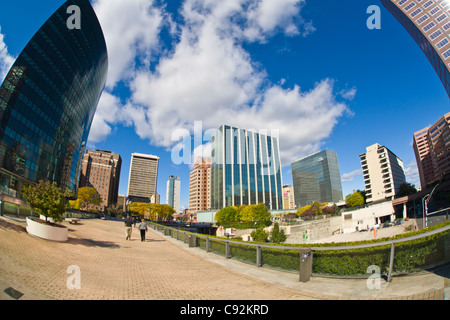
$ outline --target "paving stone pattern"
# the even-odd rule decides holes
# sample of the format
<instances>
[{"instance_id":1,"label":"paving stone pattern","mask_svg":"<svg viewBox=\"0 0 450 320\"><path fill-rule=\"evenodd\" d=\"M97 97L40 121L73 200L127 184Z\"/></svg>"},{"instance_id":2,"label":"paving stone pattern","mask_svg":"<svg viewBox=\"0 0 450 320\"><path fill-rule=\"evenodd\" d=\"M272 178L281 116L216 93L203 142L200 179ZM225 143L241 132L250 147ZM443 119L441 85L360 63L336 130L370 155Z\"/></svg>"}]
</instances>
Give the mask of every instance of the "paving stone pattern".
<instances>
[{"instance_id":1,"label":"paving stone pattern","mask_svg":"<svg viewBox=\"0 0 450 320\"><path fill-rule=\"evenodd\" d=\"M47 241L28 235L25 222L7 220L0 217L0 300L13 300L14 297L6 293L10 287L17 292L20 300L169 300L286 300L339 299L373 299L373 296L339 294L337 286L333 292L325 293L321 287L321 279L315 279L302 287L298 280L298 276L291 274L284 279L282 275L272 271L218 257L211 253L195 253L200 248L188 248L187 244L170 238L149 228L146 242L141 242L138 229L133 230L132 240L126 240L124 222L103 220L81 220L79 224L74 225L64 222L69 229L69 241L65 243ZM393 297L393 299L443 299L444 290L437 287L435 291L425 287L424 292ZM74 273L67 273L69 266L78 266L80 273L80 289L69 289L67 282ZM330 283L335 280L327 280L326 286L330 288ZM383 295L374 298L384 299ZM235 269L231 264L240 266Z\"/></svg>"}]
</instances>

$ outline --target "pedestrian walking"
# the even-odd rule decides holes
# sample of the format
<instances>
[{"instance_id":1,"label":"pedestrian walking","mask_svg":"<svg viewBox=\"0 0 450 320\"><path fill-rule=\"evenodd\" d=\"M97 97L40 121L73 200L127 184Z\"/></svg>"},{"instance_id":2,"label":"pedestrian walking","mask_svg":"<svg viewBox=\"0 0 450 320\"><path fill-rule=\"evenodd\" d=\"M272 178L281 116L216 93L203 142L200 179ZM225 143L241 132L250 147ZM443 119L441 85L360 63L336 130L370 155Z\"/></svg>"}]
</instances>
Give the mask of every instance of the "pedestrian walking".
<instances>
[{"instance_id":1,"label":"pedestrian walking","mask_svg":"<svg viewBox=\"0 0 450 320\"><path fill-rule=\"evenodd\" d=\"M142 219L141 222L138 227L140 231L141 238L141 242L145 241L145 236L148 229L147 225L144 219Z\"/></svg>"},{"instance_id":2,"label":"pedestrian walking","mask_svg":"<svg viewBox=\"0 0 450 320\"><path fill-rule=\"evenodd\" d=\"M131 240L131 237L133 225L133 220L130 215L125 219L126 235L126 240Z\"/></svg>"}]
</instances>

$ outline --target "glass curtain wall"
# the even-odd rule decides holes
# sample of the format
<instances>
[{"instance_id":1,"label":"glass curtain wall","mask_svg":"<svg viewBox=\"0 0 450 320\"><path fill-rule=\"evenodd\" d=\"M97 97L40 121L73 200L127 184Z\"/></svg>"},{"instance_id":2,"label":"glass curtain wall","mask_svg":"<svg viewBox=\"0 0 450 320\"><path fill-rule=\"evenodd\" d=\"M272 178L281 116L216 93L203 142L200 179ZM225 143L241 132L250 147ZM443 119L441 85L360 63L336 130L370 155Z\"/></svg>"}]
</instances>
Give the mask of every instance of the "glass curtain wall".
<instances>
[{"instance_id":1,"label":"glass curtain wall","mask_svg":"<svg viewBox=\"0 0 450 320\"><path fill-rule=\"evenodd\" d=\"M224 207L264 203L270 209L282 209L282 194L281 190L282 180L278 139L270 136L229 126L223 124L212 136L211 142L212 146L211 183L211 206L215 209L220 209Z\"/></svg>"}]
</instances>

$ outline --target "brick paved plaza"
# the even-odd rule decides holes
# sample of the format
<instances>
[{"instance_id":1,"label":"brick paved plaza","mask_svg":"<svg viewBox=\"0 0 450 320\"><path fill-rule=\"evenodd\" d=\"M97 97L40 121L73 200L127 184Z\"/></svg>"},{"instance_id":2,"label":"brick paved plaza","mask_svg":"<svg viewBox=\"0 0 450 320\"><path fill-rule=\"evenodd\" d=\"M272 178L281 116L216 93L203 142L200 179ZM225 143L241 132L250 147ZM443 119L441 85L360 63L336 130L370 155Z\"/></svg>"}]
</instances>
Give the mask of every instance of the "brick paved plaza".
<instances>
[{"instance_id":1,"label":"brick paved plaza","mask_svg":"<svg viewBox=\"0 0 450 320\"><path fill-rule=\"evenodd\" d=\"M382 292L376 292L365 289L365 280L343 280L314 278L307 283L298 283L298 275L280 272L225 259L212 253L206 253L199 248L189 248L184 244L150 229L145 242L140 241L138 230L134 229L131 241L125 239L125 228L123 222L100 220L82 220L77 226L64 222L69 228L69 241L65 243L51 242L30 236L25 229L25 222L0 219L0 300L13 300L3 291L10 287L22 293L21 300L70 300L85 299L107 300L111 299L142 300L280 300L327 299L443 299L444 283L449 278L433 275L413 276L396 279ZM69 266L78 266L80 271L80 289L69 289L66 282L72 274L66 272Z\"/></svg>"}]
</instances>

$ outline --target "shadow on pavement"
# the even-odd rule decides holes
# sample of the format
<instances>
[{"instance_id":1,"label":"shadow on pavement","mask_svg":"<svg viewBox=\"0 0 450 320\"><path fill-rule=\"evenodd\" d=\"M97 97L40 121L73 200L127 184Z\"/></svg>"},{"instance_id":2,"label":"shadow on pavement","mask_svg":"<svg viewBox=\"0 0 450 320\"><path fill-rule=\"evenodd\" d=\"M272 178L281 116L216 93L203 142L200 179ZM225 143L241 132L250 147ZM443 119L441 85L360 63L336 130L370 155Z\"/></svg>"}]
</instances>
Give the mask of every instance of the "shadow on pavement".
<instances>
[{"instance_id":1,"label":"shadow on pavement","mask_svg":"<svg viewBox=\"0 0 450 320\"><path fill-rule=\"evenodd\" d=\"M95 247L114 248L119 248L121 247L117 244L113 242L109 241L101 241L89 239L71 238L69 237L68 241L66 243L77 245L84 245L90 247Z\"/></svg>"}]
</instances>

